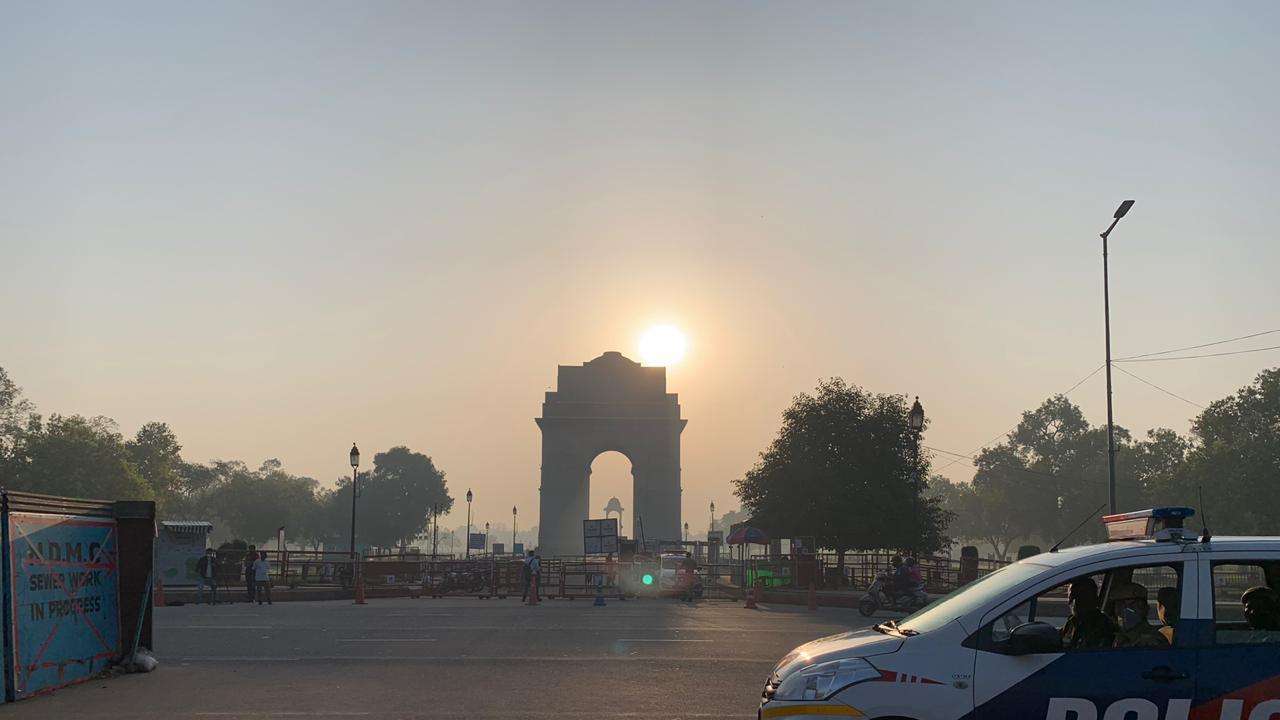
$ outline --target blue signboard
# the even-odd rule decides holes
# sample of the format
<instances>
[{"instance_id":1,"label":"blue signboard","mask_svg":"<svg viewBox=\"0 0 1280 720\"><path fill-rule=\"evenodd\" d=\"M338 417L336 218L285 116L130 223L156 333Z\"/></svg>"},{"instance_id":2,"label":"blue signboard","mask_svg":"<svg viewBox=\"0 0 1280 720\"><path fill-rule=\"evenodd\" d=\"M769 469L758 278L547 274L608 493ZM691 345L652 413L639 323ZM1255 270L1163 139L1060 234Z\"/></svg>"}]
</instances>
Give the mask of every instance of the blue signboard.
<instances>
[{"instance_id":1,"label":"blue signboard","mask_svg":"<svg viewBox=\"0 0 1280 720\"><path fill-rule=\"evenodd\" d=\"M110 519L10 512L9 518L8 578L11 590L14 697L20 699L87 679L101 671L120 654L120 636L116 522Z\"/></svg>"},{"instance_id":2,"label":"blue signboard","mask_svg":"<svg viewBox=\"0 0 1280 720\"><path fill-rule=\"evenodd\" d=\"M468 549L473 550L484 550L486 546L486 542L487 536L483 533L470 533L469 536Z\"/></svg>"}]
</instances>

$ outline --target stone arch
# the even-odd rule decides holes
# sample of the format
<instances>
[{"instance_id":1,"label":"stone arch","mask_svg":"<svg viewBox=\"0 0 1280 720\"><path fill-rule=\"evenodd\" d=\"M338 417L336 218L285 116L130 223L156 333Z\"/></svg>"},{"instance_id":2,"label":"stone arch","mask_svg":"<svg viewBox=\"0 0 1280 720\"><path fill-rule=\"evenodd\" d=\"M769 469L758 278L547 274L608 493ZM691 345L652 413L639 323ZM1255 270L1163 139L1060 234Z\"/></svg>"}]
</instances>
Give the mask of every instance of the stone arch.
<instances>
[{"instance_id":1,"label":"stone arch","mask_svg":"<svg viewBox=\"0 0 1280 720\"><path fill-rule=\"evenodd\" d=\"M542 433L539 539L540 552L545 556L582 554L582 520L589 518L589 480L591 464L599 454L615 450L631 460L633 480L633 519L632 537L642 530L645 540L680 540L680 434L688 421L681 419L677 394L666 392L665 367L645 367L613 351L580 366L559 366L557 391L546 393L542 416L535 419Z\"/></svg>"}]
</instances>

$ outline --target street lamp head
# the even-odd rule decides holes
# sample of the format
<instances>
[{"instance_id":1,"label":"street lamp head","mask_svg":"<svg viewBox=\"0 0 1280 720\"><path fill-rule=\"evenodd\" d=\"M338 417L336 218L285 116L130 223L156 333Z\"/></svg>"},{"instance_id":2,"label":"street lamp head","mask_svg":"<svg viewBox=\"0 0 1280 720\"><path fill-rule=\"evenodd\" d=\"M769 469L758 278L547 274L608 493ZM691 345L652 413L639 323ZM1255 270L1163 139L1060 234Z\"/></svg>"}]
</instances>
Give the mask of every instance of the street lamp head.
<instances>
[{"instance_id":1,"label":"street lamp head","mask_svg":"<svg viewBox=\"0 0 1280 720\"><path fill-rule=\"evenodd\" d=\"M466 494L466 502L471 503L473 499L473 494L471 490L469 489Z\"/></svg>"},{"instance_id":2,"label":"street lamp head","mask_svg":"<svg viewBox=\"0 0 1280 720\"><path fill-rule=\"evenodd\" d=\"M910 429L917 432L923 429L924 421L924 411L917 395L909 414L909 425Z\"/></svg>"},{"instance_id":3,"label":"street lamp head","mask_svg":"<svg viewBox=\"0 0 1280 720\"><path fill-rule=\"evenodd\" d=\"M1124 200L1114 213L1113 219L1117 220L1123 218L1131 208L1135 201L1133 200Z\"/></svg>"},{"instance_id":4,"label":"street lamp head","mask_svg":"<svg viewBox=\"0 0 1280 720\"><path fill-rule=\"evenodd\" d=\"M355 443L353 443L349 456L351 467L355 468L359 467L360 453Z\"/></svg>"},{"instance_id":5,"label":"street lamp head","mask_svg":"<svg viewBox=\"0 0 1280 720\"><path fill-rule=\"evenodd\" d=\"M515 506L513 506L512 510L513 516L517 515L517 507Z\"/></svg>"}]
</instances>

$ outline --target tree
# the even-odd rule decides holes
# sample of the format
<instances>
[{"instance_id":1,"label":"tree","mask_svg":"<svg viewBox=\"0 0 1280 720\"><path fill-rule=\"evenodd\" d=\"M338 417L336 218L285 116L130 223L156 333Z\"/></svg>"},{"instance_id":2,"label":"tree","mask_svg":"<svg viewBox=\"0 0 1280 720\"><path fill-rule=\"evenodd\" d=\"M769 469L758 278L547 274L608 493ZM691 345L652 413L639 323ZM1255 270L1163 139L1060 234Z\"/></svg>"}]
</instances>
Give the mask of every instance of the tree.
<instances>
[{"instance_id":1,"label":"tree","mask_svg":"<svg viewBox=\"0 0 1280 720\"><path fill-rule=\"evenodd\" d=\"M255 472L239 461L216 461L211 465L216 477L213 487L208 491L207 505L223 528L235 536L252 541L261 541L275 536L277 529L284 526L288 535L305 532L306 521L316 500L316 481L310 478L294 476L284 471L278 460L268 460Z\"/></svg>"},{"instance_id":2,"label":"tree","mask_svg":"<svg viewBox=\"0 0 1280 720\"><path fill-rule=\"evenodd\" d=\"M170 500L182 491L182 460L180 454L182 448L173 432L166 423L150 422L140 428L133 439L125 444L132 463L159 503L159 512L163 513Z\"/></svg>"},{"instance_id":3,"label":"tree","mask_svg":"<svg viewBox=\"0 0 1280 720\"><path fill-rule=\"evenodd\" d=\"M1211 529L1218 533L1253 534L1274 534L1280 509L1280 497L1275 488L1276 479L1280 476L1280 367L1260 372L1252 384L1242 388L1233 395L1211 403L1192 423L1193 439L1180 472L1173 473L1158 485L1159 496L1167 502L1197 506L1202 491L1207 508L1201 507L1200 512L1212 511Z\"/></svg>"},{"instance_id":4,"label":"tree","mask_svg":"<svg viewBox=\"0 0 1280 720\"><path fill-rule=\"evenodd\" d=\"M154 495L131 462L122 438L113 421L108 418L52 415L49 420L24 434L23 449L24 461L8 480L10 489L83 498L97 498L106 500L129 499L152 499Z\"/></svg>"},{"instance_id":5,"label":"tree","mask_svg":"<svg viewBox=\"0 0 1280 720\"><path fill-rule=\"evenodd\" d=\"M13 487L17 475L25 461L23 449L23 441L28 431L39 425L40 419L35 414L33 405L23 397L22 389L13 382L4 368L0 366L0 486Z\"/></svg>"},{"instance_id":6,"label":"tree","mask_svg":"<svg viewBox=\"0 0 1280 720\"><path fill-rule=\"evenodd\" d=\"M371 544L387 547L410 543L426 528L433 505L438 505L441 513L447 513L453 505L453 499L449 496L443 473L435 467L430 457L413 451L403 445L374 455L374 469L367 482L362 483L360 496L357 503L358 536Z\"/></svg>"},{"instance_id":7,"label":"tree","mask_svg":"<svg viewBox=\"0 0 1280 720\"><path fill-rule=\"evenodd\" d=\"M908 408L903 395L873 395L838 378L821 382L813 395L801 393L784 413L782 429L752 469L734 483L735 492L750 515L772 533L792 537L815 536L818 546L832 548L841 554L850 549L895 548L934 551L945 545L947 517L937 498L924 494L929 459L916 451L916 439L908 425Z\"/></svg>"}]
</instances>

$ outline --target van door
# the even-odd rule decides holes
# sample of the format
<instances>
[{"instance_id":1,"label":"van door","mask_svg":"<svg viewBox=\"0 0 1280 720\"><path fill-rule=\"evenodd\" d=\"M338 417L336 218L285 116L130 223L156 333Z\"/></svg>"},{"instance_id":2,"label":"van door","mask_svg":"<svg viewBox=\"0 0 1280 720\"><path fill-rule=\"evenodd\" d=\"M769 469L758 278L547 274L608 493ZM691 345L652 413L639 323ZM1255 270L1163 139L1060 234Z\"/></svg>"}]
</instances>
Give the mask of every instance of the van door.
<instances>
[{"instance_id":1,"label":"van door","mask_svg":"<svg viewBox=\"0 0 1280 720\"><path fill-rule=\"evenodd\" d=\"M972 640L977 650L974 675L975 715L979 720L1026 718L1053 720L1093 720L1097 719L1160 720L1186 718L1195 689L1196 648L1178 636L1181 616L1196 617L1198 568L1193 555L1172 554L1101 563L1059 575L989 614ZM1072 614L1067 595L1072 582L1079 580L1077 593L1085 594L1084 583L1092 583L1097 593L1096 607L1102 613L1088 621L1072 620L1074 645L1057 651L1017 654L1010 641L1013 629L1027 623L1048 623L1062 636ZM1116 623L1108 596L1114 589L1129 583L1137 583L1147 594L1146 624L1121 631ZM1171 619L1169 630L1161 634L1161 614ZM1167 606L1163 614L1159 610L1161 597ZM1091 630L1079 632L1081 625Z\"/></svg>"},{"instance_id":2,"label":"van door","mask_svg":"<svg viewBox=\"0 0 1280 720\"><path fill-rule=\"evenodd\" d=\"M1274 600L1280 585L1280 552L1210 552L1201 555L1201 573L1209 578L1202 595L1203 621L1199 638L1201 645L1195 702L1195 717L1232 720L1273 717L1280 712L1280 619L1276 613L1260 614L1254 596L1270 594ZM1250 612L1246 613L1242 598L1249 591Z\"/></svg>"}]
</instances>

